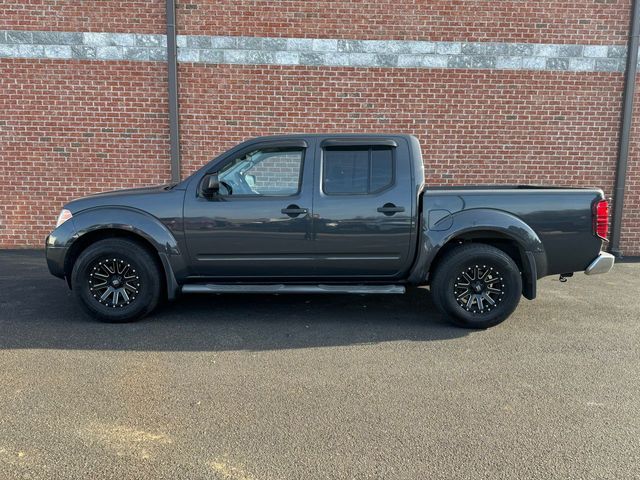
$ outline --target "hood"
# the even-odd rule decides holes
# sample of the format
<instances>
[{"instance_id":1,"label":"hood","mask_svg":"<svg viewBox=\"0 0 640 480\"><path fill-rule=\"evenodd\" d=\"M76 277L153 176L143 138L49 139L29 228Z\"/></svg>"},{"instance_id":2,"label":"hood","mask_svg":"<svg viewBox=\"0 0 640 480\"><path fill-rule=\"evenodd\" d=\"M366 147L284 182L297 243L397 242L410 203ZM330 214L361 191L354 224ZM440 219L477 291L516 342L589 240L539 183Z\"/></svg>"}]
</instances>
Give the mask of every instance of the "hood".
<instances>
[{"instance_id":1,"label":"hood","mask_svg":"<svg viewBox=\"0 0 640 480\"><path fill-rule=\"evenodd\" d=\"M103 206L134 206L147 197L152 197L170 191L175 184L164 184L155 186L125 189L98 193L72 200L63 207L75 213L85 209Z\"/></svg>"},{"instance_id":2,"label":"hood","mask_svg":"<svg viewBox=\"0 0 640 480\"><path fill-rule=\"evenodd\" d=\"M115 197L125 195L133 195L149 193L153 193L166 190L176 184L164 184L162 185L157 185L146 187L142 187L116 190L91 194L84 198L109 197Z\"/></svg>"}]
</instances>

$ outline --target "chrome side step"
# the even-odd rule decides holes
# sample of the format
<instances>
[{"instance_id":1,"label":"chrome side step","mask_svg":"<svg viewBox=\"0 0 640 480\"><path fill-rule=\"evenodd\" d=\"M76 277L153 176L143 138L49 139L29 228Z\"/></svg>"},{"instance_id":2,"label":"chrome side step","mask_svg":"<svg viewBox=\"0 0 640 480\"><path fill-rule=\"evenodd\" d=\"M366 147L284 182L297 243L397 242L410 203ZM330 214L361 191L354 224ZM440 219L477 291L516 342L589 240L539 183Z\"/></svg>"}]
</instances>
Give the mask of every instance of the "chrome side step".
<instances>
[{"instance_id":1,"label":"chrome side step","mask_svg":"<svg viewBox=\"0 0 640 480\"><path fill-rule=\"evenodd\" d=\"M287 293L320 294L401 294L405 293L405 287L401 285L330 285L324 284L312 285L298 284L294 285L278 284L188 284L182 286L182 293L248 293L271 294Z\"/></svg>"}]
</instances>

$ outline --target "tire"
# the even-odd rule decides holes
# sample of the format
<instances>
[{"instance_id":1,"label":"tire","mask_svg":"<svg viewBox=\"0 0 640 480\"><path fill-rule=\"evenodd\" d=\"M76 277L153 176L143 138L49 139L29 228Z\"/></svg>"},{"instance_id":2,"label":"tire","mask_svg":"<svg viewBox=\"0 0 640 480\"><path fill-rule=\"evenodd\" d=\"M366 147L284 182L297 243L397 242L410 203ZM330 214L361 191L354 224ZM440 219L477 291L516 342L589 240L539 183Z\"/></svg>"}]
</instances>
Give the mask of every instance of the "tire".
<instances>
[{"instance_id":1,"label":"tire","mask_svg":"<svg viewBox=\"0 0 640 480\"><path fill-rule=\"evenodd\" d=\"M122 323L139 319L153 311L159 301L161 294L161 272L155 259L149 252L134 241L123 239L105 239L92 244L81 253L73 266L71 281L74 294L86 311L94 317L102 321L112 323Z\"/></svg>"},{"instance_id":2,"label":"tire","mask_svg":"<svg viewBox=\"0 0 640 480\"><path fill-rule=\"evenodd\" d=\"M518 305L522 292L522 278L518 267L510 256L495 247L482 244L466 244L458 247L448 253L441 261L434 273L431 290L436 307L456 325L467 328L484 329L497 325L509 317Z\"/></svg>"}]
</instances>

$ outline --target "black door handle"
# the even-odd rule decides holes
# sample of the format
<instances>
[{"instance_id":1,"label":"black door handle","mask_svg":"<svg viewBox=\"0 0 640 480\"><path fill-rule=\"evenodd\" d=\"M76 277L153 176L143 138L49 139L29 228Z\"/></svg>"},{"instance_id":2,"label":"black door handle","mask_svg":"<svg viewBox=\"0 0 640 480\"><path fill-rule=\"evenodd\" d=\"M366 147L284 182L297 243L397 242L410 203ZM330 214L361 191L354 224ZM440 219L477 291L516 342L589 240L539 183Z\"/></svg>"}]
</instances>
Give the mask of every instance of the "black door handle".
<instances>
[{"instance_id":1,"label":"black door handle","mask_svg":"<svg viewBox=\"0 0 640 480\"><path fill-rule=\"evenodd\" d=\"M398 207L392 203L386 203L381 207L377 208L377 211L387 216L391 216L396 213L405 211L404 207Z\"/></svg>"},{"instance_id":2,"label":"black door handle","mask_svg":"<svg viewBox=\"0 0 640 480\"><path fill-rule=\"evenodd\" d=\"M300 207L294 204L292 204L287 207L282 209L281 213L285 214L293 218L296 217L301 214L306 214L308 213L308 209L304 208L300 208Z\"/></svg>"}]
</instances>

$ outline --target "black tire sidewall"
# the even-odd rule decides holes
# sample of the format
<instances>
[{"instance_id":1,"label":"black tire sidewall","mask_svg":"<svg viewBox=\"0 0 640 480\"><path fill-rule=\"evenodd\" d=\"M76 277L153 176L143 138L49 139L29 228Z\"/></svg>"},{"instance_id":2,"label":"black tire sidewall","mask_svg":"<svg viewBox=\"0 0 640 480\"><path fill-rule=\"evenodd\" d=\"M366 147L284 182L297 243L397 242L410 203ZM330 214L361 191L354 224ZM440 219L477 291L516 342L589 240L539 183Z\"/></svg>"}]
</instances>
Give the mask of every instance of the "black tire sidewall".
<instances>
[{"instance_id":1,"label":"black tire sidewall","mask_svg":"<svg viewBox=\"0 0 640 480\"><path fill-rule=\"evenodd\" d=\"M516 308L522 294L522 280L520 271L514 261L505 253L497 248L485 245L468 245L452 251L448 257L444 259L437 271L432 286L436 306L447 315L459 326L482 329L497 325L506 319ZM505 287L505 295L499 304L492 311L480 314L467 311L457 302L453 293L456 280L461 273L467 268L476 265L485 265L493 267L498 271L503 279Z\"/></svg>"},{"instance_id":2,"label":"black tire sidewall","mask_svg":"<svg viewBox=\"0 0 640 480\"><path fill-rule=\"evenodd\" d=\"M142 317L154 309L159 300L161 287L160 280L160 273L154 260L144 248L131 241L118 239L107 239L95 243L82 252L74 265L72 273L72 286L74 293L87 312L102 321L115 323L128 322ZM138 274L141 286L138 296L127 306L114 308L103 305L94 298L88 283L90 271L96 263L109 258L116 258L121 259L132 265Z\"/></svg>"}]
</instances>

